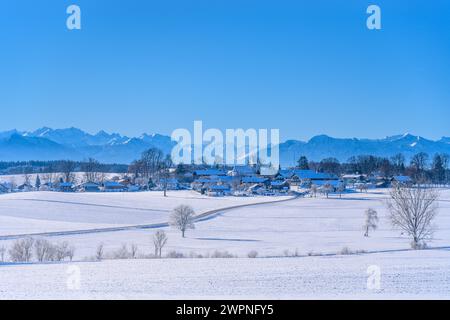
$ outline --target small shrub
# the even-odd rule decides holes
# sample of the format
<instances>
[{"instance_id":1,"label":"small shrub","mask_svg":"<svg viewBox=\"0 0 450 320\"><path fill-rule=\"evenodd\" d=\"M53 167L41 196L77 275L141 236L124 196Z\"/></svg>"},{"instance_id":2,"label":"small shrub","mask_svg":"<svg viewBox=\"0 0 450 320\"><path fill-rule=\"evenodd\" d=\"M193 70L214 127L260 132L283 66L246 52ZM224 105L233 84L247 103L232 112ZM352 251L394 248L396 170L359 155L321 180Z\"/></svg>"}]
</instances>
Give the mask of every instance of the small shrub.
<instances>
[{"instance_id":1,"label":"small shrub","mask_svg":"<svg viewBox=\"0 0 450 320\"><path fill-rule=\"evenodd\" d=\"M340 252L341 255L348 255L354 253L347 247L343 247Z\"/></svg>"},{"instance_id":2,"label":"small shrub","mask_svg":"<svg viewBox=\"0 0 450 320\"><path fill-rule=\"evenodd\" d=\"M130 255L132 259L135 259L137 256L138 247L137 244L132 243L131 246L130 251Z\"/></svg>"},{"instance_id":3,"label":"small shrub","mask_svg":"<svg viewBox=\"0 0 450 320\"><path fill-rule=\"evenodd\" d=\"M211 258L234 258L235 256L231 254L227 251L223 251L223 252L216 250L211 256Z\"/></svg>"},{"instance_id":4,"label":"small shrub","mask_svg":"<svg viewBox=\"0 0 450 320\"><path fill-rule=\"evenodd\" d=\"M249 252L247 256L249 257L247 258L256 258L258 256L258 252L254 250L253 250Z\"/></svg>"},{"instance_id":5,"label":"small shrub","mask_svg":"<svg viewBox=\"0 0 450 320\"><path fill-rule=\"evenodd\" d=\"M175 251L171 251L165 256L168 258L184 258L184 254L180 252Z\"/></svg>"},{"instance_id":6,"label":"small shrub","mask_svg":"<svg viewBox=\"0 0 450 320\"><path fill-rule=\"evenodd\" d=\"M5 246L1 246L0 249L0 262L5 262L5 258L6 248Z\"/></svg>"},{"instance_id":7,"label":"small shrub","mask_svg":"<svg viewBox=\"0 0 450 320\"><path fill-rule=\"evenodd\" d=\"M95 258L98 262L99 261L103 259L104 251L104 247L103 243L100 243L97 247L95 255Z\"/></svg>"},{"instance_id":8,"label":"small shrub","mask_svg":"<svg viewBox=\"0 0 450 320\"><path fill-rule=\"evenodd\" d=\"M417 243L413 241L411 243L411 248L415 250L422 250L427 248L428 247L426 243L422 241L423 242L419 242Z\"/></svg>"},{"instance_id":9,"label":"small shrub","mask_svg":"<svg viewBox=\"0 0 450 320\"><path fill-rule=\"evenodd\" d=\"M202 254L198 254L194 252L190 252L189 254L189 258L193 258L198 259L204 258L204 256Z\"/></svg>"},{"instance_id":10,"label":"small shrub","mask_svg":"<svg viewBox=\"0 0 450 320\"><path fill-rule=\"evenodd\" d=\"M114 259L128 259L131 257L131 253L128 251L127 246L126 244L122 244L122 246L117 250L113 252L111 258Z\"/></svg>"}]
</instances>

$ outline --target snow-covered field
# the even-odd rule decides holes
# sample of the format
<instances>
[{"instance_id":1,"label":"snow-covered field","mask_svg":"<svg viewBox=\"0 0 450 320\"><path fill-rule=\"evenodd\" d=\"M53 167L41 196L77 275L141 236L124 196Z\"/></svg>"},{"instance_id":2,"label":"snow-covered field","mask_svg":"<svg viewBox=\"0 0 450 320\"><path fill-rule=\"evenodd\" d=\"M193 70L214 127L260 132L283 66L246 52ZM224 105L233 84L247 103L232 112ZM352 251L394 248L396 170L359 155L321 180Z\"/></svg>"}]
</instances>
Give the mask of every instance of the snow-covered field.
<instances>
[{"instance_id":1,"label":"snow-covered field","mask_svg":"<svg viewBox=\"0 0 450 320\"><path fill-rule=\"evenodd\" d=\"M327 257L232 259L182 259L116 260L97 262L8 266L1 266L0 298L43 299L227 299L343 299L390 299L394 298L417 299L450 299L450 283L447 278L450 273L450 252L446 250L426 250L421 252L416 251ZM372 285L371 278L373 265L380 271L379 287Z\"/></svg>"},{"instance_id":2,"label":"snow-covered field","mask_svg":"<svg viewBox=\"0 0 450 320\"><path fill-rule=\"evenodd\" d=\"M25 175L21 174L14 174L10 175L0 175L0 183L5 183L3 182L12 183L19 185L25 183ZM41 180L41 183L45 183L45 177L49 174L42 173L40 174L35 173L27 174L30 184L34 185L38 174ZM85 181L85 173L81 172L73 172L74 183L81 183ZM112 179L114 177L120 177L124 175L123 173L104 173L104 180ZM63 174L59 173L53 173L52 175L54 183L58 178Z\"/></svg>"},{"instance_id":3,"label":"snow-covered field","mask_svg":"<svg viewBox=\"0 0 450 320\"><path fill-rule=\"evenodd\" d=\"M205 221L197 222L195 230L188 230L184 240L178 231L168 227L163 228L170 238L162 254L174 250L185 253L210 254L217 250L229 252L240 257L236 259L162 259L110 260L99 262L80 262L86 257L92 257L98 244L104 243L106 253L117 249L123 244L138 244L138 254L153 253L152 236L156 229L137 229L123 231L55 236L48 239L55 242L66 240L76 247L75 264L80 267L82 283L81 290L70 291L66 287L68 263L56 264L4 265L0 267L0 297L49 298L57 296L63 298L223 298L446 298L450 298L448 275L450 274L450 190L441 190L434 239L428 242L430 250L409 251L409 239L390 226L384 203L388 190L372 190L367 193L349 193L340 198L334 195L329 198L298 198L287 201L225 210ZM242 204L283 199L278 197L237 198L233 197L215 198L205 197L191 191L176 191L165 198L157 192L110 194L106 193L84 194L69 194L44 192L0 195L0 245L10 246L12 240L1 240L1 235L96 228L121 225L143 224L167 221L170 210L180 203L192 205L198 213ZM363 236L364 210L370 207L377 210L380 219L379 228L367 238ZM380 290L371 291L366 288L367 268L370 264L381 267L382 281ZM364 254L339 255L344 247ZM256 259L245 258L252 249L259 253ZM296 254L301 257L286 257Z\"/></svg>"},{"instance_id":4,"label":"snow-covered field","mask_svg":"<svg viewBox=\"0 0 450 320\"><path fill-rule=\"evenodd\" d=\"M31 192L4 194L0 196L0 237L4 235L49 232L84 229L91 229L107 227L157 223L166 222L170 213L176 206L183 204L192 206L197 214L216 209L245 204L287 199L289 197L279 197L273 198L260 196L256 197L208 197L193 191L168 191L168 197L164 197L162 192L152 191L151 192L121 193L71 193L49 192Z\"/></svg>"}]
</instances>

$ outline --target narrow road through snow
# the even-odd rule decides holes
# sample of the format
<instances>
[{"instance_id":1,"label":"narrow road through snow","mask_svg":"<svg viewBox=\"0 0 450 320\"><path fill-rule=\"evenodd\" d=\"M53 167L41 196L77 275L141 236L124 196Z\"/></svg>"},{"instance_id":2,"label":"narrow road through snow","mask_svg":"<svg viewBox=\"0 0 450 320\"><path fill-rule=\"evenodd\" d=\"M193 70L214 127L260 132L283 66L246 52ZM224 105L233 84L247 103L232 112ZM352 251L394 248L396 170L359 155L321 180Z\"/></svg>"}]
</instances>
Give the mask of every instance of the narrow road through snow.
<instances>
[{"instance_id":1,"label":"narrow road through snow","mask_svg":"<svg viewBox=\"0 0 450 320\"><path fill-rule=\"evenodd\" d=\"M20 234L10 235L0 235L0 240L9 240L27 237L52 237L72 235L87 234L107 232L114 232L138 229L153 229L166 227L170 226L168 222L164 222L160 223L146 224L112 227L78 230L60 231L37 233ZM195 217L196 223L214 218L225 212L245 207L256 206L281 202L291 201L300 197L304 194L296 193L295 195L288 199L268 201L264 202L237 205L218 209L210 210L200 214Z\"/></svg>"}]
</instances>

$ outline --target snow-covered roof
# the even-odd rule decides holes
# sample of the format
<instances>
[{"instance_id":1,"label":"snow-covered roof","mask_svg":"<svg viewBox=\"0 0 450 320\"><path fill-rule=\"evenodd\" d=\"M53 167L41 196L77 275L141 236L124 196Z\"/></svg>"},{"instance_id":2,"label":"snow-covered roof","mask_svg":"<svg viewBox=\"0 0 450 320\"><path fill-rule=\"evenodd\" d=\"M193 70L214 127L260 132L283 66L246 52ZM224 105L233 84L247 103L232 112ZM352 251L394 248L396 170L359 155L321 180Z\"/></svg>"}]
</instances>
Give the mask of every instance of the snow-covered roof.
<instances>
[{"instance_id":1,"label":"snow-covered roof","mask_svg":"<svg viewBox=\"0 0 450 320\"><path fill-rule=\"evenodd\" d=\"M210 183L214 181L212 179L204 178L201 178L194 180L194 183Z\"/></svg>"},{"instance_id":2,"label":"snow-covered roof","mask_svg":"<svg viewBox=\"0 0 450 320\"><path fill-rule=\"evenodd\" d=\"M99 184L92 182L84 182L86 183L82 183L80 186L85 188L88 187L88 188L91 187L99 187Z\"/></svg>"},{"instance_id":3,"label":"snow-covered roof","mask_svg":"<svg viewBox=\"0 0 450 320\"><path fill-rule=\"evenodd\" d=\"M241 165L243 166L236 166L231 170L227 173L230 175L251 175L255 174L255 168L245 165Z\"/></svg>"},{"instance_id":4,"label":"snow-covered roof","mask_svg":"<svg viewBox=\"0 0 450 320\"><path fill-rule=\"evenodd\" d=\"M281 186L287 184L287 182L285 181L280 180L276 180L271 182L271 186Z\"/></svg>"},{"instance_id":5,"label":"snow-covered roof","mask_svg":"<svg viewBox=\"0 0 450 320\"><path fill-rule=\"evenodd\" d=\"M208 188L208 189L214 191L221 191L230 190L230 186L226 185L213 185Z\"/></svg>"},{"instance_id":6,"label":"snow-covered roof","mask_svg":"<svg viewBox=\"0 0 450 320\"><path fill-rule=\"evenodd\" d=\"M399 175L401 176L394 176L393 179L398 182L412 182L412 180L409 176L405 176Z\"/></svg>"},{"instance_id":7,"label":"snow-covered roof","mask_svg":"<svg viewBox=\"0 0 450 320\"><path fill-rule=\"evenodd\" d=\"M291 178L294 174L293 170L287 169L283 169L279 171L279 174L284 178Z\"/></svg>"},{"instance_id":8,"label":"snow-covered roof","mask_svg":"<svg viewBox=\"0 0 450 320\"><path fill-rule=\"evenodd\" d=\"M358 179L364 177L364 175L360 174L346 174L342 175L342 178L345 179Z\"/></svg>"},{"instance_id":9,"label":"snow-covered roof","mask_svg":"<svg viewBox=\"0 0 450 320\"><path fill-rule=\"evenodd\" d=\"M222 175L226 175L226 172L221 170L215 169L205 169L203 170L198 170L194 171L194 174L198 176L212 176L216 175L218 176Z\"/></svg>"},{"instance_id":10,"label":"snow-covered roof","mask_svg":"<svg viewBox=\"0 0 450 320\"><path fill-rule=\"evenodd\" d=\"M260 170L260 175L263 176L274 176L278 174L279 170L277 168L273 167L261 167Z\"/></svg>"},{"instance_id":11,"label":"snow-covered roof","mask_svg":"<svg viewBox=\"0 0 450 320\"><path fill-rule=\"evenodd\" d=\"M338 180L317 180L312 183L317 186L321 186L330 185L334 187L338 187L343 184Z\"/></svg>"},{"instance_id":12,"label":"snow-covered roof","mask_svg":"<svg viewBox=\"0 0 450 320\"><path fill-rule=\"evenodd\" d=\"M242 179L242 183L263 183L267 181L268 180L267 178L259 177L251 176L253 177L243 177Z\"/></svg>"},{"instance_id":13,"label":"snow-covered roof","mask_svg":"<svg viewBox=\"0 0 450 320\"><path fill-rule=\"evenodd\" d=\"M259 184L255 184L251 186L247 189L252 190L256 190L261 189L264 187Z\"/></svg>"},{"instance_id":14,"label":"snow-covered roof","mask_svg":"<svg viewBox=\"0 0 450 320\"><path fill-rule=\"evenodd\" d=\"M295 169L297 170L293 170L294 175L298 177L300 179L322 180L335 180L339 178L335 175L327 173L316 172L312 170L299 170Z\"/></svg>"},{"instance_id":15,"label":"snow-covered roof","mask_svg":"<svg viewBox=\"0 0 450 320\"><path fill-rule=\"evenodd\" d=\"M166 183L167 182L169 184L177 184L179 183L178 179L174 178L169 178L167 179L164 178L160 179L161 184L162 183Z\"/></svg>"},{"instance_id":16,"label":"snow-covered roof","mask_svg":"<svg viewBox=\"0 0 450 320\"><path fill-rule=\"evenodd\" d=\"M71 187L74 185L70 182L61 182L63 183L59 183L59 187Z\"/></svg>"},{"instance_id":17,"label":"snow-covered roof","mask_svg":"<svg viewBox=\"0 0 450 320\"><path fill-rule=\"evenodd\" d=\"M116 187L120 188L124 188L126 187L118 182L114 181L107 181L103 183L104 187L111 188Z\"/></svg>"}]
</instances>

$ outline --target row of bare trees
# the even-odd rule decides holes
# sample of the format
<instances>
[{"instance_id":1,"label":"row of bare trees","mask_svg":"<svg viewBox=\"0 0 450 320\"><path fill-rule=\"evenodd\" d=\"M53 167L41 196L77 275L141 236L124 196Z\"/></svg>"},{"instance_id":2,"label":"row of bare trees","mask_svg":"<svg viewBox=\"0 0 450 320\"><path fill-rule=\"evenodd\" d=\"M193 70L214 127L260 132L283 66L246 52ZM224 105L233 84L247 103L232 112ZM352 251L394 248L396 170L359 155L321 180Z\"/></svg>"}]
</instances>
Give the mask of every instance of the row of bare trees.
<instances>
[{"instance_id":1,"label":"row of bare trees","mask_svg":"<svg viewBox=\"0 0 450 320\"><path fill-rule=\"evenodd\" d=\"M132 162L129 167L128 172L132 175L135 180L140 179L144 181L144 183L149 184L154 181L160 181L163 187L165 197L167 194L167 190L169 175L170 177L169 170L172 165L172 161L170 155L166 155L160 150L156 148L150 148L142 153L141 158Z\"/></svg>"},{"instance_id":2,"label":"row of bare trees","mask_svg":"<svg viewBox=\"0 0 450 320\"><path fill-rule=\"evenodd\" d=\"M11 262L31 262L34 256L38 262L58 261L62 261L68 258L71 262L75 253L75 247L71 245L66 241L57 243L52 243L43 238L35 239L31 237L27 237L16 240L11 247L8 251ZM5 262L6 247L0 247L0 257L2 262Z\"/></svg>"},{"instance_id":3,"label":"row of bare trees","mask_svg":"<svg viewBox=\"0 0 450 320\"><path fill-rule=\"evenodd\" d=\"M190 206L184 205L180 205L174 209L170 217L169 225L181 231L183 239L185 236L185 232L189 229L194 229L195 212ZM163 230L159 230L153 235L152 240L154 248L154 257L158 258L162 258L162 250L168 241L168 237ZM124 243L121 248L113 253L113 258L121 259L130 258L135 258L137 251L137 246L133 244L131 246L131 250L128 250ZM101 242L96 249L95 258L97 260L102 260L104 256L104 246Z\"/></svg>"}]
</instances>

